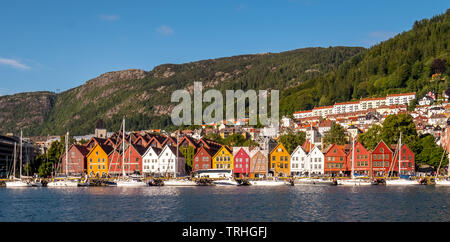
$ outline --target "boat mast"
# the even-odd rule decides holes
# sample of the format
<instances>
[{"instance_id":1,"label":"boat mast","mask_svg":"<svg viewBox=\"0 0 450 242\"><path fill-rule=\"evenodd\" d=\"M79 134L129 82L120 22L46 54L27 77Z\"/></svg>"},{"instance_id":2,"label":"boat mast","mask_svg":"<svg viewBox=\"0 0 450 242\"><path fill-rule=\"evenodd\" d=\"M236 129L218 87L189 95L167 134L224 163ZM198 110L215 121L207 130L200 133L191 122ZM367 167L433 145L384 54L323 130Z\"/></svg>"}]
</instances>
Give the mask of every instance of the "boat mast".
<instances>
[{"instance_id":1,"label":"boat mast","mask_svg":"<svg viewBox=\"0 0 450 242\"><path fill-rule=\"evenodd\" d=\"M13 178L17 178L15 177L16 169L16 160L17 152L16 148L17 144L18 143L14 142L14 156L13 171Z\"/></svg>"},{"instance_id":2,"label":"boat mast","mask_svg":"<svg viewBox=\"0 0 450 242\"><path fill-rule=\"evenodd\" d=\"M176 175L178 164L178 151L179 153L178 148L178 134L177 132L176 139L176 150L177 148L176 160L175 169L174 176L176 179Z\"/></svg>"},{"instance_id":3,"label":"boat mast","mask_svg":"<svg viewBox=\"0 0 450 242\"><path fill-rule=\"evenodd\" d=\"M20 144L20 171L19 176L21 179L22 175L22 161L23 163L22 156L22 149L23 145L22 140L22 131L21 129Z\"/></svg>"},{"instance_id":4,"label":"boat mast","mask_svg":"<svg viewBox=\"0 0 450 242\"><path fill-rule=\"evenodd\" d=\"M123 130L122 146L122 174L124 178L126 176L125 171L125 167L124 169L125 163L125 152L124 154L125 148L124 150L125 142L125 118L123 118L123 128L122 132Z\"/></svg>"},{"instance_id":5,"label":"boat mast","mask_svg":"<svg viewBox=\"0 0 450 242\"><path fill-rule=\"evenodd\" d=\"M353 138L353 142L352 153L352 162L351 166L352 164L351 173L352 171L351 175L351 178L354 179L354 169L355 153L355 138Z\"/></svg>"},{"instance_id":6,"label":"boat mast","mask_svg":"<svg viewBox=\"0 0 450 242\"><path fill-rule=\"evenodd\" d=\"M309 162L310 160L309 165L309 173L308 171L309 178L311 178L312 164L311 149L311 145L312 145L310 141L309 144ZM311 135L310 133L311 137L310 139L312 142L312 123L310 124L311 126L310 131Z\"/></svg>"},{"instance_id":7,"label":"boat mast","mask_svg":"<svg viewBox=\"0 0 450 242\"><path fill-rule=\"evenodd\" d=\"M401 153L402 147L401 138L402 134L400 131L400 135L399 144L400 142L399 148L399 152L398 167L398 176L400 179L401 167Z\"/></svg>"},{"instance_id":8,"label":"boat mast","mask_svg":"<svg viewBox=\"0 0 450 242\"><path fill-rule=\"evenodd\" d=\"M65 151L66 155L65 159L66 157L65 162L65 168L66 178L68 175L68 140L69 132L67 131L65 139Z\"/></svg>"}]
</instances>

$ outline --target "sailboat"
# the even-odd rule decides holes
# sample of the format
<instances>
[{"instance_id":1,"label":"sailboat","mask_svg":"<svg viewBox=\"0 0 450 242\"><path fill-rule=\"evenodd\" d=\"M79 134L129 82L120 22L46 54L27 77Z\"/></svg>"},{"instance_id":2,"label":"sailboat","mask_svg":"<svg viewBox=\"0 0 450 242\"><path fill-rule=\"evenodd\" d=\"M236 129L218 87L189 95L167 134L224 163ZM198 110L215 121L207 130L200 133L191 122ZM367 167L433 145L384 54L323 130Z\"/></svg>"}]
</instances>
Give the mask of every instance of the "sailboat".
<instances>
[{"instance_id":1,"label":"sailboat","mask_svg":"<svg viewBox=\"0 0 450 242\"><path fill-rule=\"evenodd\" d=\"M276 186L291 185L291 183L287 182L287 181L275 179L276 180L253 180L249 181L250 185L255 186Z\"/></svg>"},{"instance_id":2,"label":"sailboat","mask_svg":"<svg viewBox=\"0 0 450 242\"><path fill-rule=\"evenodd\" d=\"M163 182L164 186L197 186L198 184L194 181L187 179L182 179L184 180L178 179L176 179L176 174L176 170L174 173L174 177L175 179L171 179L165 180ZM176 148L177 152L176 157L176 162L175 166L178 167L179 149L178 144L178 133L176 139L177 144ZM169 167L168 165L167 170Z\"/></svg>"},{"instance_id":3,"label":"sailboat","mask_svg":"<svg viewBox=\"0 0 450 242\"><path fill-rule=\"evenodd\" d=\"M419 181L418 183L417 181L403 178L400 178L401 170L401 151L402 146L401 139L402 133L400 132L399 144L398 149L399 149L398 158L398 172L399 178L397 179L386 180L386 185L419 185ZM395 156L391 158L394 160L394 159Z\"/></svg>"},{"instance_id":4,"label":"sailboat","mask_svg":"<svg viewBox=\"0 0 450 242\"><path fill-rule=\"evenodd\" d=\"M123 118L123 124L122 151L122 179L117 180L116 182L116 186L119 187L141 187L146 186L148 185L144 182L140 180L134 179L126 175L125 170L125 118Z\"/></svg>"},{"instance_id":5,"label":"sailboat","mask_svg":"<svg viewBox=\"0 0 450 242\"><path fill-rule=\"evenodd\" d=\"M68 155L69 157L68 150L68 142L69 132L67 132L65 138L65 170L66 178L61 180L54 180L48 183L47 182L47 187L77 187L78 185L78 181L74 180L68 179Z\"/></svg>"},{"instance_id":6,"label":"sailboat","mask_svg":"<svg viewBox=\"0 0 450 242\"><path fill-rule=\"evenodd\" d=\"M6 186L7 187L30 187L32 186L31 183L15 177L16 163L16 143L14 143L14 161L12 169L13 170L13 174L11 178L13 180L5 182ZM22 169L22 132L21 130L20 147L21 148L20 155L20 175L21 177Z\"/></svg>"},{"instance_id":7,"label":"sailboat","mask_svg":"<svg viewBox=\"0 0 450 242\"><path fill-rule=\"evenodd\" d=\"M351 175L351 179L342 180L338 180L338 185L357 186L371 185L373 184L369 181L361 179L355 178L354 173L355 154L355 138L353 138L352 153L352 160L351 162L352 166Z\"/></svg>"},{"instance_id":8,"label":"sailboat","mask_svg":"<svg viewBox=\"0 0 450 242\"><path fill-rule=\"evenodd\" d=\"M444 150L442 158L441 159L438 169L436 173L435 180L435 185L446 186L450 186L450 178L449 180L450 174L450 167L449 165L447 177L448 178L438 179L438 177L437 177L442 163L443 157L446 152ZM450 161L450 157L449 155L449 159Z\"/></svg>"}]
</instances>

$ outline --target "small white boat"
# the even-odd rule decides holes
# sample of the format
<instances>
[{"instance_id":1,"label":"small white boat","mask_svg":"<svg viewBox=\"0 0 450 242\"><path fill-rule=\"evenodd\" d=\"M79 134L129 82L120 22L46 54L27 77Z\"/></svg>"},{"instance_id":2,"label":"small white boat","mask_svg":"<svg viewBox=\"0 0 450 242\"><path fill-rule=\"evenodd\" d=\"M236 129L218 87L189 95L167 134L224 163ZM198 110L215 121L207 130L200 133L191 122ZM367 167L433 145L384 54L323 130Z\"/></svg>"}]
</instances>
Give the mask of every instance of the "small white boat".
<instances>
[{"instance_id":1,"label":"small white boat","mask_svg":"<svg viewBox=\"0 0 450 242\"><path fill-rule=\"evenodd\" d=\"M171 179L163 181L164 186L196 186L199 185L195 182L190 180L184 180Z\"/></svg>"},{"instance_id":2,"label":"small white boat","mask_svg":"<svg viewBox=\"0 0 450 242\"><path fill-rule=\"evenodd\" d=\"M294 181L294 185L334 185L335 183L331 180L323 179L305 178L301 178L299 179L295 179Z\"/></svg>"},{"instance_id":3,"label":"small white boat","mask_svg":"<svg viewBox=\"0 0 450 242\"><path fill-rule=\"evenodd\" d=\"M129 179L127 180L118 180L115 182L117 187L143 187L148 185L144 182L139 180Z\"/></svg>"},{"instance_id":4,"label":"small white boat","mask_svg":"<svg viewBox=\"0 0 450 242\"><path fill-rule=\"evenodd\" d=\"M74 180L65 179L63 180L55 180L48 183L47 182L47 187L77 187L78 185L78 181Z\"/></svg>"},{"instance_id":5,"label":"small white boat","mask_svg":"<svg viewBox=\"0 0 450 242\"><path fill-rule=\"evenodd\" d=\"M20 180L15 180L11 181L8 181L4 184L6 184L6 187L30 187L33 185L29 182L28 182Z\"/></svg>"},{"instance_id":6,"label":"small white boat","mask_svg":"<svg viewBox=\"0 0 450 242\"><path fill-rule=\"evenodd\" d=\"M372 185L372 182L370 181L365 180L361 179L347 179L343 180L338 180L338 185L353 186L361 186Z\"/></svg>"},{"instance_id":7,"label":"small white boat","mask_svg":"<svg viewBox=\"0 0 450 242\"><path fill-rule=\"evenodd\" d=\"M401 186L406 185L419 185L419 182L414 180L404 179L394 179L390 180L386 180L386 185L397 185Z\"/></svg>"},{"instance_id":8,"label":"small white boat","mask_svg":"<svg viewBox=\"0 0 450 242\"><path fill-rule=\"evenodd\" d=\"M249 183L253 186L276 186L289 185L291 184L287 182L282 180L255 180L253 181L249 181Z\"/></svg>"},{"instance_id":9,"label":"small white boat","mask_svg":"<svg viewBox=\"0 0 450 242\"><path fill-rule=\"evenodd\" d=\"M219 186L236 186L240 184L236 181L231 179L223 179L221 180L214 180L213 183Z\"/></svg>"},{"instance_id":10,"label":"small white boat","mask_svg":"<svg viewBox=\"0 0 450 242\"><path fill-rule=\"evenodd\" d=\"M435 185L448 186L450 186L450 180L440 179L439 179L435 181Z\"/></svg>"},{"instance_id":11,"label":"small white boat","mask_svg":"<svg viewBox=\"0 0 450 242\"><path fill-rule=\"evenodd\" d=\"M41 181L42 180L38 180L36 179L32 181L31 182L32 187L42 187L43 185Z\"/></svg>"}]
</instances>

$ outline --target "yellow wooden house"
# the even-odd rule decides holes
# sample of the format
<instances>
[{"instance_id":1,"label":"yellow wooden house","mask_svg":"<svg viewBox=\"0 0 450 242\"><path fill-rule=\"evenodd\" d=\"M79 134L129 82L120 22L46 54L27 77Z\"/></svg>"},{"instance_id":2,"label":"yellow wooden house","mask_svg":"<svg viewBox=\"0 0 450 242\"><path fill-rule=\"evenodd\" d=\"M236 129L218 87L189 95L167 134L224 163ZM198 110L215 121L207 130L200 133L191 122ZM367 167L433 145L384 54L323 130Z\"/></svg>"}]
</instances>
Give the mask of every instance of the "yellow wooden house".
<instances>
[{"instance_id":1,"label":"yellow wooden house","mask_svg":"<svg viewBox=\"0 0 450 242\"><path fill-rule=\"evenodd\" d=\"M269 163L269 172L273 173L274 176L289 176L290 174L290 155L282 143L281 142L270 152Z\"/></svg>"},{"instance_id":2,"label":"yellow wooden house","mask_svg":"<svg viewBox=\"0 0 450 242\"><path fill-rule=\"evenodd\" d=\"M108 157L110 153L112 153L113 149L111 146L99 144L97 143L90 151L87 156L87 172L88 176L93 177L105 177L108 175L109 163Z\"/></svg>"},{"instance_id":3,"label":"yellow wooden house","mask_svg":"<svg viewBox=\"0 0 450 242\"><path fill-rule=\"evenodd\" d=\"M212 169L224 169L233 170L233 154L231 150L228 146L224 145L215 153L215 154L212 158Z\"/></svg>"}]
</instances>

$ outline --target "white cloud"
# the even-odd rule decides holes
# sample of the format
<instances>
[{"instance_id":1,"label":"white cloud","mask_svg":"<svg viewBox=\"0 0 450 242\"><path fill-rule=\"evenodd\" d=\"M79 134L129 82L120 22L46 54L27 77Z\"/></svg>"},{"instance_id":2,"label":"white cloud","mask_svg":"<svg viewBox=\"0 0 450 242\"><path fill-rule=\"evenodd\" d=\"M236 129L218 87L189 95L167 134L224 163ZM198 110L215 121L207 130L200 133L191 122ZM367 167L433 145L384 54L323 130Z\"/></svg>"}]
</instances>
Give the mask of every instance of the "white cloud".
<instances>
[{"instance_id":1,"label":"white cloud","mask_svg":"<svg viewBox=\"0 0 450 242\"><path fill-rule=\"evenodd\" d=\"M30 69L30 67L24 64L23 64L16 60L3 58L0 57L0 65L4 65L19 69L25 70Z\"/></svg>"},{"instance_id":2,"label":"white cloud","mask_svg":"<svg viewBox=\"0 0 450 242\"><path fill-rule=\"evenodd\" d=\"M164 35L168 36L173 34L174 32L174 30L170 27L166 25L163 25L157 28L157 32L163 35Z\"/></svg>"},{"instance_id":3,"label":"white cloud","mask_svg":"<svg viewBox=\"0 0 450 242\"><path fill-rule=\"evenodd\" d=\"M108 21L115 21L119 19L121 17L118 15L109 15L101 14L100 17L101 20Z\"/></svg>"}]
</instances>

